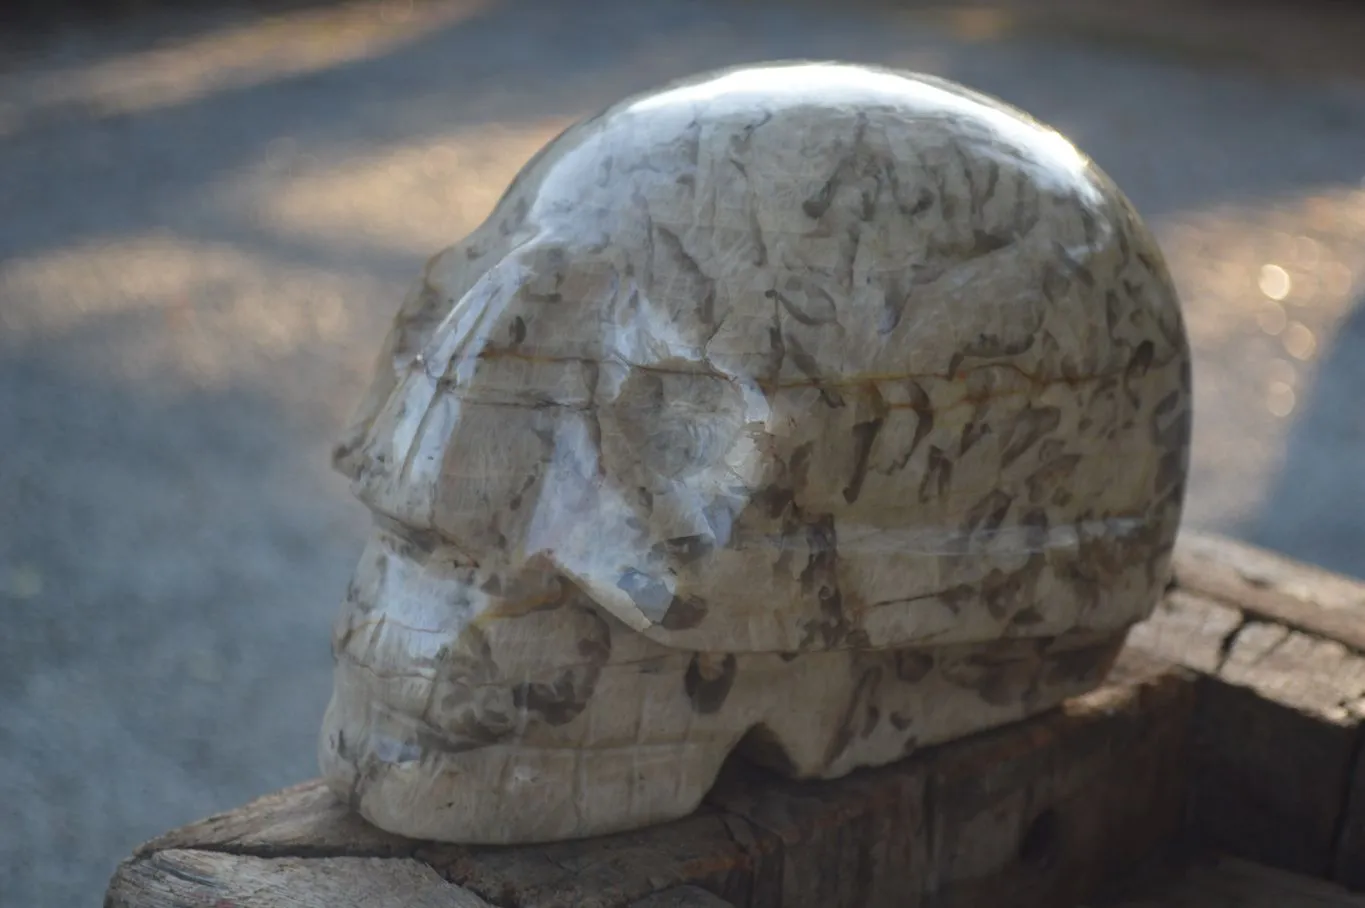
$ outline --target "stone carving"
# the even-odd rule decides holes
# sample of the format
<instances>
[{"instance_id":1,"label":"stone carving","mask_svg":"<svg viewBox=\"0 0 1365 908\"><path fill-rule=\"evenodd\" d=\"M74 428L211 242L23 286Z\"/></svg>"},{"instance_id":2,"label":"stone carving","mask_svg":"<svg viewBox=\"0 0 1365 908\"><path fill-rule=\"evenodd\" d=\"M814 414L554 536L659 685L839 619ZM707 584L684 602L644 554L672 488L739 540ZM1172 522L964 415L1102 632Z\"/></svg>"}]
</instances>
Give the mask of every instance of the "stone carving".
<instances>
[{"instance_id":1,"label":"stone carving","mask_svg":"<svg viewBox=\"0 0 1365 908\"><path fill-rule=\"evenodd\" d=\"M1190 358L1177 297L1155 242L1115 185L1060 135L1014 109L944 80L849 65L793 63L712 72L621 103L566 130L525 166L485 224L431 261L398 312L367 399L334 456L376 521L335 628L336 684L319 747L328 783L378 827L416 837L482 844L553 840L637 827L693 811L732 750L794 777L832 777L1040 711L1099 682L1131 625L1149 614L1164 584L1183 502L1190 432Z\"/></svg>"}]
</instances>

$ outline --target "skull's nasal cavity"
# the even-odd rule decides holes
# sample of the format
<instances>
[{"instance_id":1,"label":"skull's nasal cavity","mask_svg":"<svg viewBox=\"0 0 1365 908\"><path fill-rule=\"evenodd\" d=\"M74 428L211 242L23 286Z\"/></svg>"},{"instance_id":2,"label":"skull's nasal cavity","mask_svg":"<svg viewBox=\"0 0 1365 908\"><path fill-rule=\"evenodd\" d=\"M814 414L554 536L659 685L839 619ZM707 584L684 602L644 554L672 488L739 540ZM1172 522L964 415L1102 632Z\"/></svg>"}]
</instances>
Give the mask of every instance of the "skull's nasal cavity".
<instances>
[{"instance_id":1,"label":"skull's nasal cavity","mask_svg":"<svg viewBox=\"0 0 1365 908\"><path fill-rule=\"evenodd\" d=\"M618 431L643 467L666 479L685 479L722 461L733 448L745 422L745 397L733 381L720 374L698 371L697 363L681 363L632 368L607 408L609 412L603 431Z\"/></svg>"}]
</instances>

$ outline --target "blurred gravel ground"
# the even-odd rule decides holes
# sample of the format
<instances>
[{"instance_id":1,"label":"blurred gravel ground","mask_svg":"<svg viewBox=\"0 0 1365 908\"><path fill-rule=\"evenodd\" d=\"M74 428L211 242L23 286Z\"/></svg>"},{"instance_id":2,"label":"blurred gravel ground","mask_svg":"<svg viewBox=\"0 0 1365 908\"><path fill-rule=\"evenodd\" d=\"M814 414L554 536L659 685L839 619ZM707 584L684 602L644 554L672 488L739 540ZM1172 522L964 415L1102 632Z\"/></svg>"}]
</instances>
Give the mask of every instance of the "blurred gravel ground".
<instances>
[{"instance_id":1,"label":"blurred gravel ground","mask_svg":"<svg viewBox=\"0 0 1365 908\"><path fill-rule=\"evenodd\" d=\"M1019 0L975 7L862 2L447 0L189 10L71 27L43 38L9 29L0 44L0 703L0 906L97 904L115 862L146 837L314 773L314 732L329 689L328 626L357 552L366 517L326 466L330 438L356 397L390 313L423 259L476 224L523 160L571 119L635 90L705 67L776 57L842 57L936 72L999 95L1060 127L1112 174L1156 227L1184 295L1197 354L1197 433L1189 524L1240 536L1340 570L1365 575L1365 86L1365 8L1215 1L1145 7L1148 16L1070 0Z\"/></svg>"}]
</instances>

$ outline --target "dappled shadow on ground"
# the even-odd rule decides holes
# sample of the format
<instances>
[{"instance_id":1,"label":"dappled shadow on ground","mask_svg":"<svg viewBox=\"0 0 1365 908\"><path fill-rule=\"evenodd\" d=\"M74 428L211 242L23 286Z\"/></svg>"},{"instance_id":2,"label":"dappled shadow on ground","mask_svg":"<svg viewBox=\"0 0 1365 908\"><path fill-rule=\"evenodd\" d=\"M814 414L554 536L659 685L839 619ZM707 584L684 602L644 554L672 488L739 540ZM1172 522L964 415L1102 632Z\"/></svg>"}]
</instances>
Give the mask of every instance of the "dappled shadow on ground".
<instances>
[{"instance_id":1,"label":"dappled shadow on ground","mask_svg":"<svg viewBox=\"0 0 1365 908\"><path fill-rule=\"evenodd\" d=\"M0 500L16 504L0 513L0 603L9 619L0 648L0 802L39 818L23 831L0 829L0 891L20 902L94 900L114 862L143 837L313 772L312 737L327 690L327 626L366 520L325 465L331 435L358 393L390 312L423 258L474 226L524 159L568 121L631 93L704 68L772 58L843 58L936 72L1001 96L1061 128L1113 175L1166 238L1201 352L1199 410L1216 415L1197 436L1194 520L1215 529L1246 525L1253 535L1313 524L1324 536L1291 552L1344 562L1365 518L1338 506L1331 521L1281 503L1299 496L1287 478L1310 474L1326 509L1331 488L1359 490L1359 436L1331 428L1361 380L1359 314L1343 323L1347 291L1321 287L1295 314L1331 354L1317 367L1299 365L1297 423L1268 413L1261 390L1264 352L1256 272L1286 233L1329 233L1314 269L1335 268L1347 288L1364 270L1356 191L1365 150L1365 98L1220 70L1214 73L1037 34L995 33L912 16L891 4L506 0L451 0L393 16L353 5L330 27L324 4L258 31L249 18L222 32L185 27L37 59L0 79L0 440ZM1281 484L1259 499L1284 456Z\"/></svg>"},{"instance_id":2,"label":"dappled shadow on ground","mask_svg":"<svg viewBox=\"0 0 1365 908\"><path fill-rule=\"evenodd\" d=\"M29 58L52 51L65 40L96 32L123 32L122 39L105 45L104 54L142 49L172 40L186 40L226 26L314 9L333 10L344 5L345 0L7 0L0 8L0 52Z\"/></svg>"},{"instance_id":3,"label":"dappled shadow on ground","mask_svg":"<svg viewBox=\"0 0 1365 908\"><path fill-rule=\"evenodd\" d=\"M881 3L861 16L838 15L825 4L634 2L611 0L586 5L544 0L465 0L421 5L430 25L408 31L376 26L373 40L384 52L369 56L338 35L319 39L346 48L333 63L320 53L319 67L252 82L224 63L222 85L200 75L194 59L171 61L162 79L132 79L120 99L117 78L82 86L74 76L63 89L17 91L9 113L18 154L51 152L54 142L71 135L41 182L23 186L18 205L51 195L58 205L76 207L69 194L83 190L80 178L104 168L125 179L156 173L155 194L179 198L267 156L271 143L287 137L323 159L430 140L488 125L578 116L634 91L707 67L774 58L839 58L931 70L1001 96L1059 127L1129 187L1149 216L1249 196L1264 197L1305 186L1356 182L1357 166L1332 154L1309 156L1284 138L1354 133L1362 123L1358 106L1327 93L1220 77L1206 79L1192 93L1189 72L1129 55L1109 56L1101 68L1084 47L969 38L954 40L925 20L880 11ZM71 239L69 221L45 231L26 224L2 239L8 255ZM164 217L138 218L135 212L85 210L79 220L82 232L124 231ZM156 139L195 136L193 157ZM178 81L203 86L179 95L160 86ZM1186 171L1177 181L1154 179L1157 169ZM259 77L270 76L275 55L262 60ZM1216 119L1218 131L1197 128L1201 118ZM1279 153L1246 153L1273 141ZM173 63L199 77L180 80Z\"/></svg>"},{"instance_id":4,"label":"dappled shadow on ground","mask_svg":"<svg viewBox=\"0 0 1365 908\"><path fill-rule=\"evenodd\" d=\"M341 589L355 538L342 524L342 495L319 474L307 435L278 402L250 388L197 389L170 382L151 388L90 371L86 354L147 330L134 315L91 320L79 330L0 358L0 502L0 609L6 617L0 652L0 801L23 816L0 833L0 891L20 904L98 902L99 886L119 854L168 825L222 808L253 791L307 777L315 725L328 693L327 622Z\"/></svg>"}]
</instances>

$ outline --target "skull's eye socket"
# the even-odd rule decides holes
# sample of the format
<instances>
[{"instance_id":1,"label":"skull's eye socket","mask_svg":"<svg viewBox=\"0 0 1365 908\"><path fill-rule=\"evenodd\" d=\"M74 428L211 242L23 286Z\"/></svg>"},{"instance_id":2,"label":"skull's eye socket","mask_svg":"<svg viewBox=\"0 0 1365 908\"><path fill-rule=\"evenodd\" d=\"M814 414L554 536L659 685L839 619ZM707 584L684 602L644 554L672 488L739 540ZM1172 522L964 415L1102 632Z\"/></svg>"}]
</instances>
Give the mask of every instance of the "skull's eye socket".
<instances>
[{"instance_id":1,"label":"skull's eye socket","mask_svg":"<svg viewBox=\"0 0 1365 908\"><path fill-rule=\"evenodd\" d=\"M702 471L723 460L733 447L745 421L744 397L736 385L723 376L712 373L635 367L628 373L607 409L603 432L615 431L644 469L666 479L680 480Z\"/></svg>"}]
</instances>

